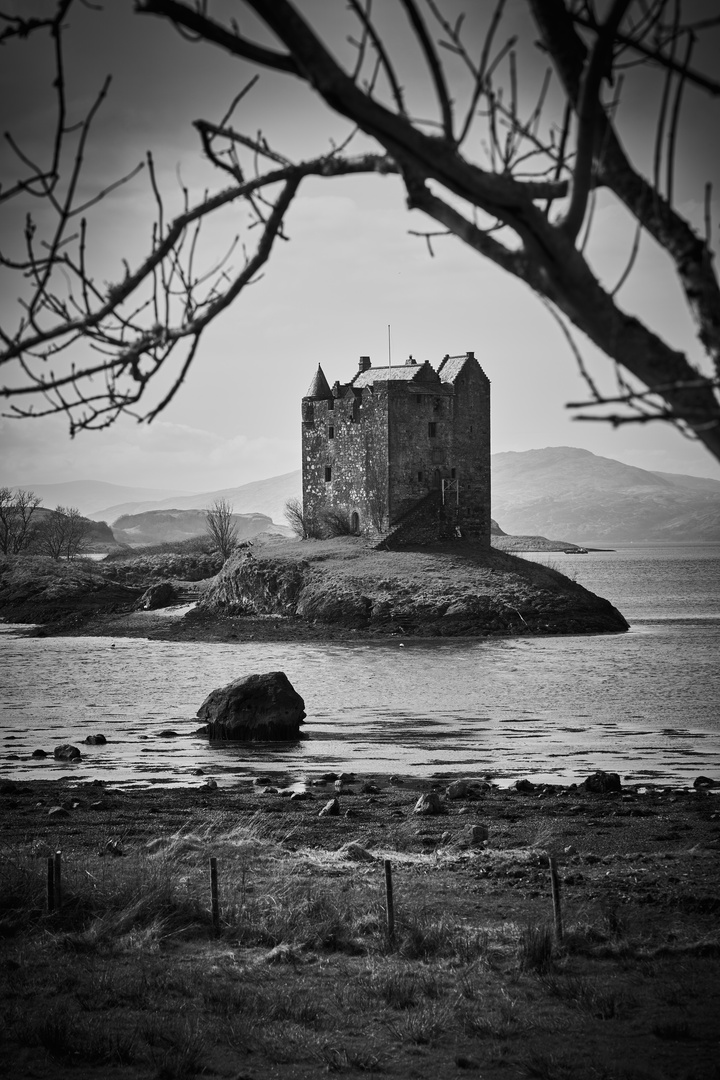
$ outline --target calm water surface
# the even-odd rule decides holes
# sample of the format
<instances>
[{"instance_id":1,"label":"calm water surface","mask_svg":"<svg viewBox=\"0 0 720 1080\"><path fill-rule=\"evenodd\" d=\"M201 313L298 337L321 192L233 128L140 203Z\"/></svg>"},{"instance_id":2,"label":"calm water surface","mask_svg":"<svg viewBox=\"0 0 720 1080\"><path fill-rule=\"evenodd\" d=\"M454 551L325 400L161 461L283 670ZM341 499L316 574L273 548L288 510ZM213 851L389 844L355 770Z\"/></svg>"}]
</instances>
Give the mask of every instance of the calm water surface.
<instances>
[{"instance_id":1,"label":"calm water surface","mask_svg":"<svg viewBox=\"0 0 720 1080\"><path fill-rule=\"evenodd\" d=\"M79 780L98 778L123 784L200 783L212 775L221 783L259 771L288 773L295 779L328 770L490 775L505 783L522 776L559 782L576 780L596 768L612 769L633 781L689 783L700 773L720 777L720 545L636 547L582 556L532 555L533 560L549 562L617 605L632 625L630 633L617 635L489 640L334 644L195 644L102 638L21 638L7 628L0 635L2 733L0 744L0 775L18 778L71 775ZM247 673L283 669L306 702L305 739L294 745L218 746L194 735L196 710L210 689ZM32 750L81 740L97 731L107 735L108 746L83 748L84 760L78 765L31 759ZM177 737L160 735L171 728Z\"/></svg>"}]
</instances>

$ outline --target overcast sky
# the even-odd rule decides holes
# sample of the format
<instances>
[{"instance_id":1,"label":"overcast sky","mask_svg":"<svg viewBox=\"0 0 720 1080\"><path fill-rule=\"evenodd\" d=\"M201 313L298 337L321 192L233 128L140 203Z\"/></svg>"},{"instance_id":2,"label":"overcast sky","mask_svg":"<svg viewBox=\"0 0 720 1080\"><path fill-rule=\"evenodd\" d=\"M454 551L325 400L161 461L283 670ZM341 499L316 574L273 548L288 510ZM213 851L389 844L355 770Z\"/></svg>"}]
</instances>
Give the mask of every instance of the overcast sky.
<instances>
[{"instance_id":1,"label":"overcast sky","mask_svg":"<svg viewBox=\"0 0 720 1080\"><path fill-rule=\"evenodd\" d=\"M393 363L402 363L407 355L437 363L443 355L474 351L492 383L492 452L572 444L644 468L720 477L720 465L703 448L663 425L626 426L616 431L603 424L574 422L564 403L587 398L587 389L559 328L530 290L449 237L435 241L432 258L424 242L408 232L428 227L420 214L406 211L401 184L393 177L370 176L306 182L287 219L288 242L279 242L264 275L212 327L183 387L167 410L150 427L126 418L109 430L68 437L66 419L0 420L1 483L28 485L82 479L192 491L216 490L299 468L300 400L320 362L330 382L350 379L362 353L386 364L390 323ZM115 78L90 140L84 183L88 193L129 170L151 148L170 215L180 210L177 176L197 199L206 185L225 186L202 161L192 123L197 117L217 121L255 69L209 45L189 43L161 21L132 14L132 0L113 0L104 12L79 8L70 20L68 78L71 105L76 117L110 71ZM253 134L260 128L273 146L287 156L312 157L343 136L344 125L293 78L264 73L233 119L237 128ZM19 49L4 49L0 78L2 129L12 131L29 153L40 154L51 112L47 51L31 42ZM145 251L154 209L146 178L142 175L107 200L97 218L90 251L100 281L120 280L123 257L134 267ZM720 221L718 147L720 104L688 90L676 182L677 204L701 226L705 182L715 181L714 222ZM698 361L694 331L663 254L645 239L633 276L621 294L621 303ZM607 284L620 277L634 235L629 217L603 197L596 209L591 251L598 273ZM620 126L629 149L649 159L658 97L646 92L628 96ZM223 251L244 222L235 209L207 229L205 254L209 261ZM325 37L341 39L347 16L342 0L313 0L304 7L321 12ZM615 391L611 365L579 336L584 359L607 392ZM412 91L414 62L393 22L388 31ZM8 324L18 288L0 274L0 319ZM3 241L11 244L23 222L16 206L0 216ZM528 57L520 70L521 92L530 92L544 65ZM509 0L506 34L523 26L524 0ZM53 7L48 0L15 0L17 12ZM17 169L4 150L2 164L12 178ZM217 10L243 8L228 1Z\"/></svg>"}]
</instances>

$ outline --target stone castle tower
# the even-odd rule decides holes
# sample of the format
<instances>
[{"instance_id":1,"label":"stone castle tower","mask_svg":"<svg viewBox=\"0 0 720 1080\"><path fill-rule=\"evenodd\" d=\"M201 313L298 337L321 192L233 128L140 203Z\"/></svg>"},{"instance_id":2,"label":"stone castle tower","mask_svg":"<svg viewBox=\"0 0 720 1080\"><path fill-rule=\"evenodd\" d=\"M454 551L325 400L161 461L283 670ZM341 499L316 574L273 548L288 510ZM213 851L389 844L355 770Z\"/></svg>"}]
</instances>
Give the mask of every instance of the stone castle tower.
<instances>
[{"instance_id":1,"label":"stone castle tower","mask_svg":"<svg viewBox=\"0 0 720 1080\"><path fill-rule=\"evenodd\" d=\"M360 357L359 369L349 383L330 386L320 366L302 403L303 506L306 515L317 516L330 509L346 514L355 533L404 543L461 536L490 543L490 383L471 351L461 356L445 356L436 370L427 361L420 364L410 356L403 366L373 367L369 357Z\"/></svg>"}]
</instances>

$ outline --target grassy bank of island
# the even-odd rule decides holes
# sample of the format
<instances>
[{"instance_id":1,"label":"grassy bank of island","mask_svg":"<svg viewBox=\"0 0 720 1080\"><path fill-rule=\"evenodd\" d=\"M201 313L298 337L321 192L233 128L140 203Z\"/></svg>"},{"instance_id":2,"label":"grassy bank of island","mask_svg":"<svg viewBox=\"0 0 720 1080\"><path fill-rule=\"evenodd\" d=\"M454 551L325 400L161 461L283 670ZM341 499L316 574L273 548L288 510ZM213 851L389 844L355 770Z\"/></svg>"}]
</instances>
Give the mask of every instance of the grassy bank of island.
<instances>
[{"instance_id":1,"label":"grassy bank of island","mask_svg":"<svg viewBox=\"0 0 720 1080\"><path fill-rule=\"evenodd\" d=\"M221 569L210 557L170 554L117 559L102 563L73 565L32 558L8 560L0 567L0 615L7 621L39 623L46 633L130 634L198 640L250 639L313 640L396 635L429 637L619 632L627 629L627 623L614 606L553 569L474 542L456 541L390 551L379 550L359 537L341 537L330 540L302 542L271 538L242 545ZM174 588L174 604L148 614L140 602L144 590L164 580ZM199 601L192 611L178 610L187 600Z\"/></svg>"}]
</instances>

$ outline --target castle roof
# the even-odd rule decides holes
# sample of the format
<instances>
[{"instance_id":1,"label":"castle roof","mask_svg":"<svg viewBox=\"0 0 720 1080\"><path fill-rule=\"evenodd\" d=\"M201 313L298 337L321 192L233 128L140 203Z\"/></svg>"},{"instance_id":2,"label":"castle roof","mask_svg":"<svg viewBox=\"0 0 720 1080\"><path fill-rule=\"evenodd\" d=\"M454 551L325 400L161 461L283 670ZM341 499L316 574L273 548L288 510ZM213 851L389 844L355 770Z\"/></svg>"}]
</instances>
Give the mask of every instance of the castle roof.
<instances>
[{"instance_id":1,"label":"castle roof","mask_svg":"<svg viewBox=\"0 0 720 1080\"><path fill-rule=\"evenodd\" d=\"M305 396L307 398L317 400L323 400L332 399L333 395L329 385L320 365L319 365L313 380Z\"/></svg>"},{"instance_id":2,"label":"castle roof","mask_svg":"<svg viewBox=\"0 0 720 1080\"><path fill-rule=\"evenodd\" d=\"M464 354L457 356L448 356L444 357L438 369L438 373L442 381L453 383L459 375L461 371L468 359L470 354Z\"/></svg>"},{"instance_id":3,"label":"castle roof","mask_svg":"<svg viewBox=\"0 0 720 1080\"><path fill-rule=\"evenodd\" d=\"M372 385L377 382L392 381L415 381L420 382L437 381L437 374L426 360L421 366L416 364L399 366L371 367L358 373L352 381L352 387L360 389Z\"/></svg>"}]
</instances>

